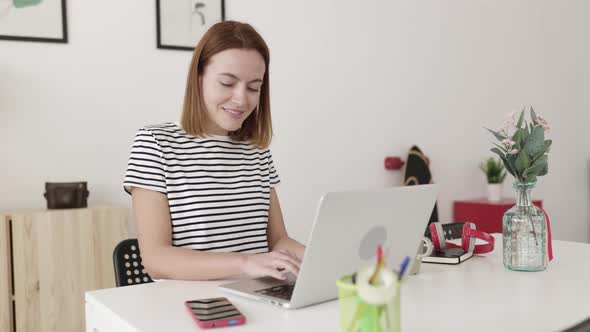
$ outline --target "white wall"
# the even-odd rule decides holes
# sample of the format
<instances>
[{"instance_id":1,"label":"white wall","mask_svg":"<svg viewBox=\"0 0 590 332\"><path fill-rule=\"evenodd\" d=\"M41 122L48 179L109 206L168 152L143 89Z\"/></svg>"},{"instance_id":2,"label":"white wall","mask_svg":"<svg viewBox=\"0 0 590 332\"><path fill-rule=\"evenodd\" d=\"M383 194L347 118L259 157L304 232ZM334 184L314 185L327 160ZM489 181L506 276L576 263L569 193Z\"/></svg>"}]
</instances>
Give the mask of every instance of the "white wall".
<instances>
[{"instance_id":1,"label":"white wall","mask_svg":"<svg viewBox=\"0 0 590 332\"><path fill-rule=\"evenodd\" d=\"M320 195L330 190L400 185L400 174L383 170L383 158L388 155L402 155L416 142L431 159L435 181L440 184L439 212L442 220L451 220L451 200L484 196L485 179L476 166L488 153L492 140L481 126L498 126L506 112L530 103L553 124L549 175L540 180L533 197L543 199L553 221L554 238L582 241L590 241L590 151L588 78L590 74L590 23L585 16L590 9L587 1L434 0L422 1L316 1L226 0L227 18L250 22L263 34L271 49L271 98L276 136L273 145L274 158L283 181L280 196L288 228L295 239L306 240ZM0 210L44 206L43 183L49 181L88 180L91 189L90 204L110 203L130 206L130 201L120 188L134 131L144 124L178 119L191 52L156 50L154 1L68 1L70 43L65 45L0 41L0 149L3 160L0 173ZM505 195L512 195L509 180L505 187Z\"/></svg>"}]
</instances>

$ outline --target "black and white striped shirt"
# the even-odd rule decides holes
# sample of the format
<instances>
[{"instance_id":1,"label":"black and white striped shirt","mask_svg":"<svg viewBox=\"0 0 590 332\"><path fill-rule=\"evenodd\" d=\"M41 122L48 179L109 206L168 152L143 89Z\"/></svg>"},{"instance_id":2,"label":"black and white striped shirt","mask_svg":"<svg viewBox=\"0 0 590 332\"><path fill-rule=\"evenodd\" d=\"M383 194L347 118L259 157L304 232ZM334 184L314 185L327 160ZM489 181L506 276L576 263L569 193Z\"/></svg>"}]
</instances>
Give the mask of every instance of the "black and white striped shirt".
<instances>
[{"instance_id":1,"label":"black and white striped shirt","mask_svg":"<svg viewBox=\"0 0 590 332\"><path fill-rule=\"evenodd\" d=\"M269 251L266 234L270 201L270 189L280 182L269 149L260 149L248 143L234 141L224 136L211 136L200 138L188 134L176 123L166 123L157 125L146 126L138 131L135 137L123 185L128 194L130 187L139 187L160 192L168 196L172 226L172 241L174 246L214 252L241 252L256 253Z\"/></svg>"}]
</instances>

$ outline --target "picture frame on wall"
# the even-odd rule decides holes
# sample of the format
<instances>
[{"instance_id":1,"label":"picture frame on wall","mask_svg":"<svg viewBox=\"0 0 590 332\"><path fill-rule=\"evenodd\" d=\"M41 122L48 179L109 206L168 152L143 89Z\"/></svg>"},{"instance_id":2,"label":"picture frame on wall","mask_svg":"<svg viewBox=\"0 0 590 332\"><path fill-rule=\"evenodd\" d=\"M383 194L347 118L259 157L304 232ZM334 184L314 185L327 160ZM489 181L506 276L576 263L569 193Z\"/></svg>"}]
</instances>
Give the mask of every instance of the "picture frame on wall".
<instances>
[{"instance_id":1,"label":"picture frame on wall","mask_svg":"<svg viewBox=\"0 0 590 332\"><path fill-rule=\"evenodd\" d=\"M66 4L66 0L0 0L0 40L39 42L64 43L68 43Z\"/></svg>"},{"instance_id":2,"label":"picture frame on wall","mask_svg":"<svg viewBox=\"0 0 590 332\"><path fill-rule=\"evenodd\" d=\"M215 23L225 20L225 5L224 0L156 0L157 47L161 49L187 50L192 51L206 31Z\"/></svg>"}]
</instances>

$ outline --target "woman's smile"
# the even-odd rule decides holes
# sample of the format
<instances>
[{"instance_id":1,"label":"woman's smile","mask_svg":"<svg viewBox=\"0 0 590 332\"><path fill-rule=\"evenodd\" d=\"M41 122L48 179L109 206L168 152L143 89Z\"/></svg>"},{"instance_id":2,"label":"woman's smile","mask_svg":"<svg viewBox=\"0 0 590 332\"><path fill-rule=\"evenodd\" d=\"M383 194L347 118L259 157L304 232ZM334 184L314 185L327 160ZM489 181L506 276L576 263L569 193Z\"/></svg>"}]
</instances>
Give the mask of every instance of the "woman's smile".
<instances>
[{"instance_id":1,"label":"woman's smile","mask_svg":"<svg viewBox=\"0 0 590 332\"><path fill-rule=\"evenodd\" d=\"M230 117L234 119L238 119L242 118L243 114L247 112L246 111L232 108L221 107Z\"/></svg>"}]
</instances>

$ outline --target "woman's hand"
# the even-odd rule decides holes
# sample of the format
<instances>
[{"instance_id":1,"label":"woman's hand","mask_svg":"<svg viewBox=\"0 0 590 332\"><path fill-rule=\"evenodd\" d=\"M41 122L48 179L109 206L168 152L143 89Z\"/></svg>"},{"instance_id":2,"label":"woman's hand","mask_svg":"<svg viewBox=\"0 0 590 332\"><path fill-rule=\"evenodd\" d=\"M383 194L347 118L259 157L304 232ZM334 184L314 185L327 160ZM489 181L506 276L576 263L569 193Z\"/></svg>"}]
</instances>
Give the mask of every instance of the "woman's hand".
<instances>
[{"instance_id":1,"label":"woman's hand","mask_svg":"<svg viewBox=\"0 0 590 332\"><path fill-rule=\"evenodd\" d=\"M282 280L286 280L288 271L298 276L298 274L301 262L297 258L297 257L287 251L282 250L259 254L246 254L243 268L243 272L248 275L253 277L270 276Z\"/></svg>"}]
</instances>

